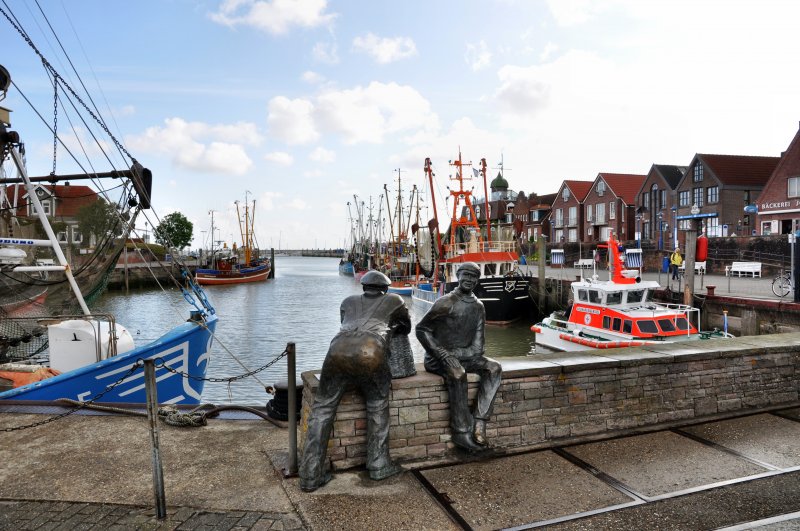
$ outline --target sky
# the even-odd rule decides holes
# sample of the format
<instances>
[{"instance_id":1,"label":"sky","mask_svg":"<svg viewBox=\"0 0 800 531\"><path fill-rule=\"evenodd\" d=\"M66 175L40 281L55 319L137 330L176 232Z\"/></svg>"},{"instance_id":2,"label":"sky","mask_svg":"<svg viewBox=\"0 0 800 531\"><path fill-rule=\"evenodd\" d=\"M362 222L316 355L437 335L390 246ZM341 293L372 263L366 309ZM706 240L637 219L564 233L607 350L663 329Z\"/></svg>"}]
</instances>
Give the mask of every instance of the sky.
<instances>
[{"instance_id":1,"label":"sky","mask_svg":"<svg viewBox=\"0 0 800 531\"><path fill-rule=\"evenodd\" d=\"M426 191L422 164L430 156L437 176L434 192L443 217L450 162L461 152L465 162L487 159L492 177L502 159L511 189L536 194L555 193L564 179L593 180L599 172L647 174L652 164L688 165L695 153L780 156L800 124L800 43L796 30L800 7L797 1L495 0L373 2L305 0L0 0L0 9L13 14L49 62L75 87L84 83L116 138L154 175L150 224L178 210L194 223L194 247L208 246L212 210L220 241L239 241L235 201L256 200L255 223L259 246L279 249L336 248L348 245L355 201L378 204L385 185L395 195L399 168L404 196L413 184ZM52 88L38 58L4 16L0 16L0 63L48 120L53 121ZM46 176L52 169L52 137L13 87L1 105L12 109L12 125L27 143L29 174ZM59 173L70 165L59 155Z\"/></svg>"}]
</instances>

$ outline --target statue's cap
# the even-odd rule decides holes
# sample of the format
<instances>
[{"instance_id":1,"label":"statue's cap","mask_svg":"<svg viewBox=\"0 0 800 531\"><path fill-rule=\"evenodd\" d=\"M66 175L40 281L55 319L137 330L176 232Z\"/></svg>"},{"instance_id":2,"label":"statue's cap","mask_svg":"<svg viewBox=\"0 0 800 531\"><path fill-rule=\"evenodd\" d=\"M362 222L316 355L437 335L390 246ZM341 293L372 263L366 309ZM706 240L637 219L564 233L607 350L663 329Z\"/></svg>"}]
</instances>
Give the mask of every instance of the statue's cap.
<instances>
[{"instance_id":1,"label":"statue's cap","mask_svg":"<svg viewBox=\"0 0 800 531\"><path fill-rule=\"evenodd\" d=\"M458 268L456 272L457 275L464 271L469 271L476 275L480 276L480 268L476 263L472 262L463 262Z\"/></svg>"},{"instance_id":2,"label":"statue's cap","mask_svg":"<svg viewBox=\"0 0 800 531\"><path fill-rule=\"evenodd\" d=\"M383 288L388 287L391 283L390 279L384 274L378 271L374 270L370 270L362 276L360 283L364 286L375 286Z\"/></svg>"}]
</instances>

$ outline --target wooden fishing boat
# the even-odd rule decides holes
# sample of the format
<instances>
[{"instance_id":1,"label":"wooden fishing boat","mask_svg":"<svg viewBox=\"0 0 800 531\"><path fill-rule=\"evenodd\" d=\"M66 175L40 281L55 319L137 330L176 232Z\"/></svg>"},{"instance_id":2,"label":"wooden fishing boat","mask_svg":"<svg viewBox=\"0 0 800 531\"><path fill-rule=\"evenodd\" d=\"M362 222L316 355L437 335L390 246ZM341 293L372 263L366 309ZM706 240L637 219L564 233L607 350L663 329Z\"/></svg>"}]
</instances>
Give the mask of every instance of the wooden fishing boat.
<instances>
[{"instance_id":1,"label":"wooden fishing boat","mask_svg":"<svg viewBox=\"0 0 800 531\"><path fill-rule=\"evenodd\" d=\"M250 204L247 200L247 191L243 213L237 200L236 205L242 240L242 246L238 249L234 246L233 250L226 247L212 252L212 267L197 269L195 275L196 282L201 285L220 285L237 284L266 281L269 277L271 272L271 264L268 258L260 256L260 252L256 245L254 226L255 201ZM212 235L214 230L212 217Z\"/></svg>"},{"instance_id":2,"label":"wooden fishing boat","mask_svg":"<svg viewBox=\"0 0 800 531\"><path fill-rule=\"evenodd\" d=\"M530 328L536 335L535 343L553 350L564 351L574 351L631 347L719 337L733 337L725 331L700 332L700 309L689 305L662 303L652 300L652 293L661 287L657 281L642 281L637 270L625 269L619 244L612 234L606 243L597 246L609 252L610 280L599 280L596 273L589 278L576 281L571 283L572 303L566 311L553 313Z\"/></svg>"}]
</instances>

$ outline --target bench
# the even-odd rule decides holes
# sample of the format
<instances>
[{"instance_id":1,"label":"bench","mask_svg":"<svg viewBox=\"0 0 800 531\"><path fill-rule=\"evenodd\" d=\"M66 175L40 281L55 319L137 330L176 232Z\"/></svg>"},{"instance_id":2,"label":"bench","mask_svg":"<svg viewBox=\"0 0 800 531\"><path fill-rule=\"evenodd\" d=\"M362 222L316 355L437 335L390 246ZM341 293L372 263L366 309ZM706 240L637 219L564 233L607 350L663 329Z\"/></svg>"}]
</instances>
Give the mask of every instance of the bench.
<instances>
[{"instance_id":1,"label":"bench","mask_svg":"<svg viewBox=\"0 0 800 531\"><path fill-rule=\"evenodd\" d=\"M706 274L706 261L701 262L695 262L694 269L696 274ZM686 266L685 262L680 265L678 269L680 275L685 273Z\"/></svg>"},{"instance_id":2,"label":"bench","mask_svg":"<svg viewBox=\"0 0 800 531\"><path fill-rule=\"evenodd\" d=\"M574 263L574 268L581 269L592 269L594 266L594 260L590 258L580 259Z\"/></svg>"},{"instance_id":3,"label":"bench","mask_svg":"<svg viewBox=\"0 0 800 531\"><path fill-rule=\"evenodd\" d=\"M731 276L735 275L740 277L743 276L761 277L761 262L733 262L730 266L726 266L726 276Z\"/></svg>"}]
</instances>

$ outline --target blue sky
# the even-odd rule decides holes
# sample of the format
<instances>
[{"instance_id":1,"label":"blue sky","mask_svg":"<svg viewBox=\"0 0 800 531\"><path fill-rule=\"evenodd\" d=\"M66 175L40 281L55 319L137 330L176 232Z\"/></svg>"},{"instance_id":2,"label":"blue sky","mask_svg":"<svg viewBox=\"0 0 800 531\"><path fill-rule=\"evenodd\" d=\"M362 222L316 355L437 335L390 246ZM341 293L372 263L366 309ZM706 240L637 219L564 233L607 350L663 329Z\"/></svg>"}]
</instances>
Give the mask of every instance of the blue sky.
<instances>
[{"instance_id":1,"label":"blue sky","mask_svg":"<svg viewBox=\"0 0 800 531\"><path fill-rule=\"evenodd\" d=\"M257 199L256 231L261 247L334 247L343 245L349 233L347 201L377 199L386 182L392 191L394 170L401 167L405 186L423 184L423 160L430 156L437 170L440 190L446 185L447 163L461 150L466 161L486 158L492 168L503 157L512 189L552 194L564 179L592 180L598 172L646 173L652 164L688 164L695 152L778 156L797 131L800 114L800 40L795 36L800 4L790 1L495 0L374 2L307 0L139 0L38 0L41 7L116 136L154 175L153 205L159 216L178 210L195 223L195 248L210 225L209 210L215 210L222 240L238 239L234 200ZM43 112L52 114L52 90L36 57L4 18L0 20L0 62ZM53 141L13 89L2 105L13 109L13 125L26 141L31 174L49 174ZM63 77L78 85L34 1L4 1Z\"/></svg>"}]
</instances>

